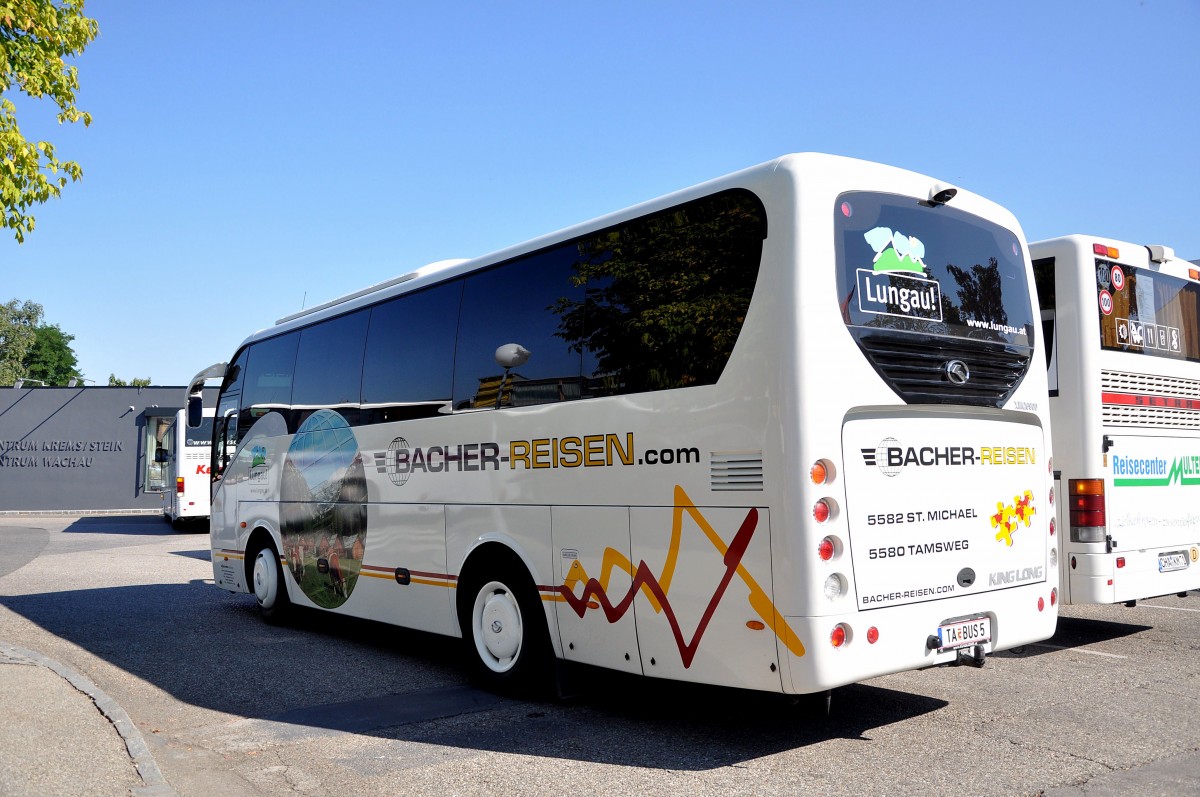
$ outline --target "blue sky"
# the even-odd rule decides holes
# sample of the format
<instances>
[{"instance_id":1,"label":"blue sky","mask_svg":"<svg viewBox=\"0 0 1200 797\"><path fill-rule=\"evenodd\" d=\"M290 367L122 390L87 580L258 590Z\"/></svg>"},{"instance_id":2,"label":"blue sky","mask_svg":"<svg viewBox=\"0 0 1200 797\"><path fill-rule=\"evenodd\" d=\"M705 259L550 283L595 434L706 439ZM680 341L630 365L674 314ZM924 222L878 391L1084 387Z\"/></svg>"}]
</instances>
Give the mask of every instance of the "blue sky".
<instances>
[{"instance_id":1,"label":"blue sky","mask_svg":"<svg viewBox=\"0 0 1200 797\"><path fill-rule=\"evenodd\" d=\"M1200 3L1195 0L1008 0L1004 2L539 2L535 3L89 0L86 11L100 22L101 35L79 59L79 106L94 116L92 127L55 125L49 104L19 103L25 135L46 137L84 168L84 179L36 212L37 228L22 246L0 233L0 300L29 299L44 304L46 320L70 334L84 375L105 385L109 374L179 386L204 366L229 358L245 336L291 313L444 258L475 256L790 152L821 151L893 164L977 191L1014 211L1030 240L1078 232L1173 246L1186 259L1200 258Z\"/></svg>"}]
</instances>

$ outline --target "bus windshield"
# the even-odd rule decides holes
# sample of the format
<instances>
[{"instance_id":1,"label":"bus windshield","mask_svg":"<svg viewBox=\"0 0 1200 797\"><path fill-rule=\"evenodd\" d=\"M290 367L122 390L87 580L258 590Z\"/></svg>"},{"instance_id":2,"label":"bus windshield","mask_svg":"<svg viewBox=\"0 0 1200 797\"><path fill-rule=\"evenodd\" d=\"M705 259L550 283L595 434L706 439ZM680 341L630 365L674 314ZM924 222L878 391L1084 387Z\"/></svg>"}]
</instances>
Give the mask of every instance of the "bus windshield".
<instances>
[{"instance_id":1,"label":"bus windshield","mask_svg":"<svg viewBox=\"0 0 1200 797\"><path fill-rule=\"evenodd\" d=\"M1020 241L1012 231L949 206L934 207L910 198L880 193L854 192L840 195L835 212L839 289L843 317L848 326L975 339L1032 348L1034 323Z\"/></svg>"},{"instance_id":2,"label":"bus windshield","mask_svg":"<svg viewBox=\"0 0 1200 797\"><path fill-rule=\"evenodd\" d=\"M1099 297L1101 341L1102 349L1161 357L1200 361L1200 285L1181 278L1145 269L1138 269L1106 260L1096 259L1097 292Z\"/></svg>"}]
</instances>

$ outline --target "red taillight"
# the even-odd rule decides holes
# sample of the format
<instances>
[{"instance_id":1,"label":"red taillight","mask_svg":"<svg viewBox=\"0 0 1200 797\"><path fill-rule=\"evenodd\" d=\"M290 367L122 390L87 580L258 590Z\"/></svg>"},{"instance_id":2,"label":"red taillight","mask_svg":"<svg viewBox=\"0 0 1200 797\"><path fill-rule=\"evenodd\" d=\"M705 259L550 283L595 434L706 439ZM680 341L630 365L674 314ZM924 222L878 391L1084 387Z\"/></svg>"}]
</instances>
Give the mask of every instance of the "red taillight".
<instances>
[{"instance_id":1,"label":"red taillight","mask_svg":"<svg viewBox=\"0 0 1200 797\"><path fill-rule=\"evenodd\" d=\"M1100 479L1073 479L1069 481L1070 497L1070 522L1073 527L1102 527L1106 525L1104 493L1104 481Z\"/></svg>"},{"instance_id":2,"label":"red taillight","mask_svg":"<svg viewBox=\"0 0 1200 797\"><path fill-rule=\"evenodd\" d=\"M813 509L813 515L817 522L822 523L826 522L829 518L831 514L831 505L828 499L821 498L815 503Z\"/></svg>"},{"instance_id":3,"label":"red taillight","mask_svg":"<svg viewBox=\"0 0 1200 797\"><path fill-rule=\"evenodd\" d=\"M877 627L871 626L867 631L866 636L868 643L873 644L877 642L879 637L879 633Z\"/></svg>"},{"instance_id":4,"label":"red taillight","mask_svg":"<svg viewBox=\"0 0 1200 797\"><path fill-rule=\"evenodd\" d=\"M836 551L835 543L831 537L826 537L818 544L818 552L819 558L823 561L829 561L834 555Z\"/></svg>"},{"instance_id":5,"label":"red taillight","mask_svg":"<svg viewBox=\"0 0 1200 797\"><path fill-rule=\"evenodd\" d=\"M1049 521L1049 535L1054 537L1056 530L1056 525L1055 520L1052 516Z\"/></svg>"},{"instance_id":6,"label":"red taillight","mask_svg":"<svg viewBox=\"0 0 1200 797\"><path fill-rule=\"evenodd\" d=\"M1044 611L1045 605L1044 598L1040 597L1038 599L1038 612Z\"/></svg>"},{"instance_id":7,"label":"red taillight","mask_svg":"<svg viewBox=\"0 0 1200 797\"><path fill-rule=\"evenodd\" d=\"M1116 558L1116 567L1119 569L1125 567L1126 561L1125 557L1121 556Z\"/></svg>"},{"instance_id":8,"label":"red taillight","mask_svg":"<svg viewBox=\"0 0 1200 797\"><path fill-rule=\"evenodd\" d=\"M833 647L838 648L842 647L848 641L848 627L844 624L840 623L833 628L830 636L830 640Z\"/></svg>"},{"instance_id":9,"label":"red taillight","mask_svg":"<svg viewBox=\"0 0 1200 797\"><path fill-rule=\"evenodd\" d=\"M1050 601L1051 606L1055 606L1057 603L1057 588L1052 588L1051 596Z\"/></svg>"},{"instance_id":10,"label":"red taillight","mask_svg":"<svg viewBox=\"0 0 1200 797\"><path fill-rule=\"evenodd\" d=\"M185 481L184 477L181 476L176 478L176 490L178 494L182 494L185 490L184 485Z\"/></svg>"}]
</instances>

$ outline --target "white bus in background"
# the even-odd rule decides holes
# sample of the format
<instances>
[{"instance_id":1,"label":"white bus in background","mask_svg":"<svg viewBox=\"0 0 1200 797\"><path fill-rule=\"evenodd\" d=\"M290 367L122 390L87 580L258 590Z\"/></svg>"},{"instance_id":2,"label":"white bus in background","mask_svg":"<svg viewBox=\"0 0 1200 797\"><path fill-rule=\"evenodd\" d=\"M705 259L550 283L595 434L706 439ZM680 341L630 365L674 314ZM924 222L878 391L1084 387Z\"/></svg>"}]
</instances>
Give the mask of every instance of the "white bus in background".
<instances>
[{"instance_id":1,"label":"white bus in background","mask_svg":"<svg viewBox=\"0 0 1200 797\"><path fill-rule=\"evenodd\" d=\"M296 604L463 638L479 673L493 686L541 685L555 659L665 678L789 693L812 693L888 673L959 661L982 663L987 654L1051 637L1057 618L1057 579L1044 356L1033 308L1032 276L1022 231L1010 212L979 196L900 169L825 154L786 157L474 260L439 263L285 319L247 339L230 361L197 375L189 392L223 371L214 436L212 560L218 587L253 594L268 621Z\"/></svg>"},{"instance_id":2,"label":"white bus in background","mask_svg":"<svg viewBox=\"0 0 1200 797\"><path fill-rule=\"evenodd\" d=\"M1125 602L1200 589L1200 267L1175 257L1169 247L1139 245L1095 236L1073 235L1030 244L1048 350L1050 401L1059 496L1060 560L1064 602L1075 604Z\"/></svg>"},{"instance_id":3,"label":"white bus in background","mask_svg":"<svg viewBox=\"0 0 1200 797\"><path fill-rule=\"evenodd\" d=\"M210 512L211 468L211 447L214 409L204 410L198 427L189 427L185 410L180 410L164 435L165 447L159 449L166 471L166 489L163 494L164 506L164 520L170 523L174 529L192 528L196 530L207 530Z\"/></svg>"}]
</instances>

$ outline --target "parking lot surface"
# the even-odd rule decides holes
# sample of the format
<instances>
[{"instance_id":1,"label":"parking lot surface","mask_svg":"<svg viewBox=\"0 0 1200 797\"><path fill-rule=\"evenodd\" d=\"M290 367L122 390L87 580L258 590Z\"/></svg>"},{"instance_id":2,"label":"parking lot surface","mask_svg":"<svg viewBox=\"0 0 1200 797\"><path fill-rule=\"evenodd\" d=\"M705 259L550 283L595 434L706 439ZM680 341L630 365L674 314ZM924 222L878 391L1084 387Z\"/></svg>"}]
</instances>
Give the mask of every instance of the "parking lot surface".
<instances>
[{"instance_id":1,"label":"parking lot surface","mask_svg":"<svg viewBox=\"0 0 1200 797\"><path fill-rule=\"evenodd\" d=\"M364 622L347 624L307 613L282 628L263 624L251 599L212 587L207 535L174 532L155 516L115 518L0 518L0 704L10 708L0 735L0 793L7 795L280 795L317 794L544 795L548 793L734 795L916 794L1009 795L1200 794L1200 600L1170 596L1125 606L1064 607L1054 639L988 658L984 668L950 667L894 675L834 690L827 717L824 702L640 679L593 671L576 672L573 695L560 700L526 701L500 697L471 685L456 641Z\"/></svg>"}]
</instances>

